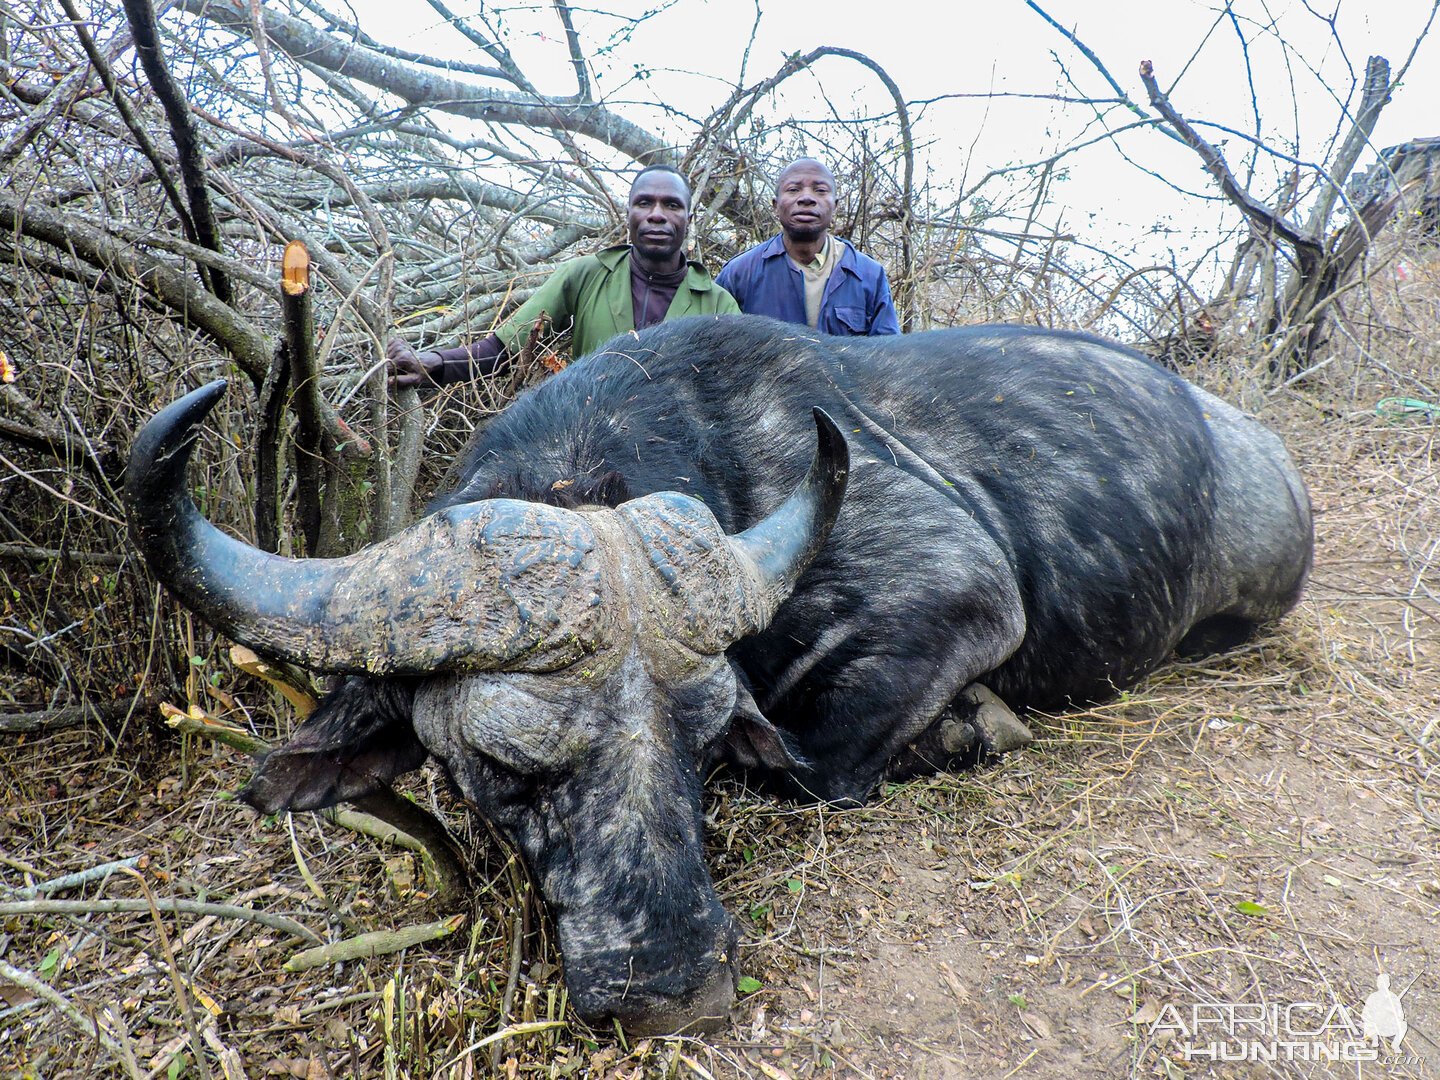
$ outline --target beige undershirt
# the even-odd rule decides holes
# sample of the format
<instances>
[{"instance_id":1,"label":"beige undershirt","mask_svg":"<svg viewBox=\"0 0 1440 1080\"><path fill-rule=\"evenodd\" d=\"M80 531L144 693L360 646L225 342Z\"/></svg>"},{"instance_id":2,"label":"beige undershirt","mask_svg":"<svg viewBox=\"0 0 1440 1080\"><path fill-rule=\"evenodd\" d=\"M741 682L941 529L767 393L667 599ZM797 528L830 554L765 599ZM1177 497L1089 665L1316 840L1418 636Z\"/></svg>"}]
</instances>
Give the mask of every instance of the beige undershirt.
<instances>
[{"instance_id":1,"label":"beige undershirt","mask_svg":"<svg viewBox=\"0 0 1440 1080\"><path fill-rule=\"evenodd\" d=\"M791 258L791 262L803 273L806 317L808 325L812 328L817 327L825 286L839 259L839 245L827 235L824 246L812 262L803 266Z\"/></svg>"}]
</instances>

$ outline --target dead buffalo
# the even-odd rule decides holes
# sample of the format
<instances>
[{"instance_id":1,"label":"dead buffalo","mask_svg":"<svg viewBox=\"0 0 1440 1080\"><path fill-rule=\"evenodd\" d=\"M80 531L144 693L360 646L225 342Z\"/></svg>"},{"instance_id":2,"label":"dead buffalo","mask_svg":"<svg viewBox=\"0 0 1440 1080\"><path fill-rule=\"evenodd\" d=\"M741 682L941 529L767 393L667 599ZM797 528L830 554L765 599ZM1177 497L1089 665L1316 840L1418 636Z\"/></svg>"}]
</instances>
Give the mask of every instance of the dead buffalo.
<instances>
[{"instance_id":1,"label":"dead buffalo","mask_svg":"<svg viewBox=\"0 0 1440 1080\"><path fill-rule=\"evenodd\" d=\"M539 882L557 928L572 1000L584 1018L654 1032L724 1018L734 995L736 927L718 901L702 855L702 776L722 758L787 794L837 801L865 800L881 779L971 763L982 752L1023 742L1025 729L1000 705L1053 709L1114 694L1172 655L1231 646L1296 603L1312 558L1307 491L1278 438L1231 407L1125 348L1081 334L992 325L877 339L834 339L755 317L683 319L619 338L518 399L475 438L458 466L458 483L411 529L344 559L295 561L265 554L222 534L201 518L184 489L189 446L223 384L202 388L158 414L135 442L126 487L132 534L159 580L214 627L259 651L325 672L353 674L257 773L246 797L263 810L313 809L370 792L434 755L468 802L519 846Z\"/></svg>"}]
</instances>

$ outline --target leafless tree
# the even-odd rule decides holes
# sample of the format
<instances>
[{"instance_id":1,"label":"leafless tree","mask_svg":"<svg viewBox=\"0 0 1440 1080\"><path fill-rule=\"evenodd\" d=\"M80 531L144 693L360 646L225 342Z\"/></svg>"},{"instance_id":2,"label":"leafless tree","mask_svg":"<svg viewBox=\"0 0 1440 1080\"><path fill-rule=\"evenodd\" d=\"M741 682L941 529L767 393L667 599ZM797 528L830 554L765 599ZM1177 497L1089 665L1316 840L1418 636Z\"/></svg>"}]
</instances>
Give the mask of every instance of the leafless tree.
<instances>
[{"instance_id":1,"label":"leafless tree","mask_svg":"<svg viewBox=\"0 0 1440 1080\"><path fill-rule=\"evenodd\" d=\"M1440 4L1433 5L1399 70L1393 73L1386 57L1370 56L1363 73L1335 95L1340 114L1331 143L1322 155L1309 159L1263 135L1261 116L1283 104L1257 100L1250 37L1279 36L1273 25L1243 28L1234 4L1226 3L1216 14L1216 26L1230 26L1240 42L1255 124L1251 132L1186 116L1159 82L1155 65L1147 58L1138 65L1150 112L1130 99L1100 57L1073 32L1061 25L1034 0L1026 4L1065 37L1116 93L1114 108L1126 122L1120 126L1103 117L1110 138L1130 129L1136 118L1158 117L1169 135L1195 151L1216 187L1241 215L1246 231L1217 293L1199 304L1187 303L1183 289L1176 292L1174 310L1192 310L1194 317L1164 343L1171 348L1195 335L1209 340L1224 320L1244 319L1255 329L1250 343L1260 353L1262 366L1281 380L1305 371L1328 338L1330 321L1345 294L1351 290L1373 240L1394 220L1400 207L1433 189L1433 182L1414 168L1389 184L1373 186L1355 203L1345 194L1348 179L1371 145L1376 122L1428 36ZM1258 158L1284 162L1288 169L1277 193L1267 199L1253 193ZM1246 150L1247 168L1240 173L1203 131L1208 128L1237 139ZM1307 9L1336 35L1335 18Z\"/></svg>"}]
</instances>

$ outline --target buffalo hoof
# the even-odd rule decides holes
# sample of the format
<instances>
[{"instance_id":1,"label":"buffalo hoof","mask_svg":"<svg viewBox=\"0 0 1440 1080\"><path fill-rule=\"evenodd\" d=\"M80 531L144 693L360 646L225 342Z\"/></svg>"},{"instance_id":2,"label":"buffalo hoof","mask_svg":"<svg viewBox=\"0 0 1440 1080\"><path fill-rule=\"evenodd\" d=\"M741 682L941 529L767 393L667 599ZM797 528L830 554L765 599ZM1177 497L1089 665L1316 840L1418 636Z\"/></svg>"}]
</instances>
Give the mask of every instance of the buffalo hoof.
<instances>
[{"instance_id":1,"label":"buffalo hoof","mask_svg":"<svg viewBox=\"0 0 1440 1080\"><path fill-rule=\"evenodd\" d=\"M1033 742L1033 734L992 691L976 682L964 689L920 737L902 749L888 764L883 775L885 780L897 782L937 772L961 772L993 760L1004 754Z\"/></svg>"},{"instance_id":2,"label":"buffalo hoof","mask_svg":"<svg viewBox=\"0 0 1440 1080\"><path fill-rule=\"evenodd\" d=\"M978 737L984 756L995 757L1026 746L1034 741L1033 733L1002 700L986 687L978 683L972 683L958 696L958 701L973 707L974 711L968 722L973 728L972 739Z\"/></svg>"}]
</instances>

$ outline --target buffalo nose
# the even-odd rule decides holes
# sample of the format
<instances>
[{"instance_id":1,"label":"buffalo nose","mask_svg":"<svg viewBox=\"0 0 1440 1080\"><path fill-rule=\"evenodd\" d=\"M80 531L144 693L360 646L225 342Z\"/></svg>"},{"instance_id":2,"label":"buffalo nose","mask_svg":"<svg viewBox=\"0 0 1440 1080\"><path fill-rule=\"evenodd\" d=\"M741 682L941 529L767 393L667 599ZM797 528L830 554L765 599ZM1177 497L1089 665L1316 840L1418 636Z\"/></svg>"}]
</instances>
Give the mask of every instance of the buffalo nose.
<instances>
[{"instance_id":1,"label":"buffalo nose","mask_svg":"<svg viewBox=\"0 0 1440 1080\"><path fill-rule=\"evenodd\" d=\"M657 1036L675 1034L697 1034L715 1031L728 1025L730 1010L735 998L734 976L727 966L716 971L709 982L683 1003L678 1002L659 1007L653 1007L628 1016L619 1011L615 1016L627 1034L635 1036Z\"/></svg>"},{"instance_id":2,"label":"buffalo nose","mask_svg":"<svg viewBox=\"0 0 1440 1080\"><path fill-rule=\"evenodd\" d=\"M617 1021L628 1034L639 1036L708 1032L726 1026L736 994L738 926L717 902L710 913L719 925L710 931L716 935L710 948L684 948L681 943L671 942L648 959L634 952L605 957L597 967L595 957L573 957L567 963L566 973L573 1005L583 1020L600 1030Z\"/></svg>"}]
</instances>

